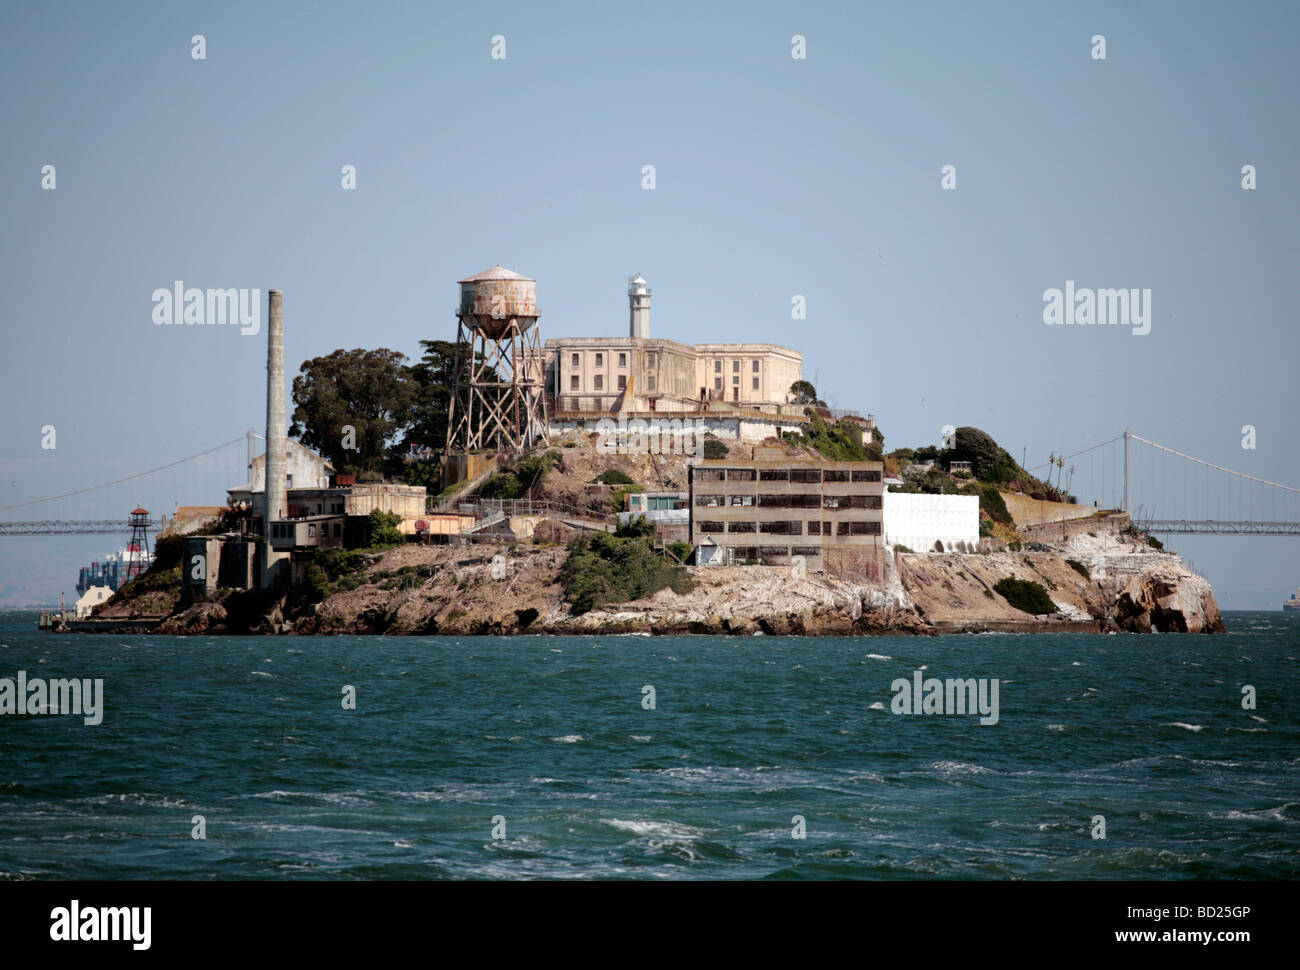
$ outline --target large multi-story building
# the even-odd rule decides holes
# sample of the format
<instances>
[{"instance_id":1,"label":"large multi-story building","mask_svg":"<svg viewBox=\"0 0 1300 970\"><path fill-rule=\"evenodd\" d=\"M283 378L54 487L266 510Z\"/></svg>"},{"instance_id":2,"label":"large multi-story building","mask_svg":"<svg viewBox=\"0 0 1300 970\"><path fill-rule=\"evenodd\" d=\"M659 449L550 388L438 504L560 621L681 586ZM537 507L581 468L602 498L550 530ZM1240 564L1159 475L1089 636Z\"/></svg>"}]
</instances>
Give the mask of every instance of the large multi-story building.
<instances>
[{"instance_id":1,"label":"large multi-story building","mask_svg":"<svg viewBox=\"0 0 1300 970\"><path fill-rule=\"evenodd\" d=\"M802 416L803 406L790 405L790 386L802 378L802 358L800 352L769 343L715 343L691 345L650 337L649 316L651 293L644 279L639 276L629 279L629 336L549 339L544 343L550 414L584 413L689 412L745 411Z\"/></svg>"},{"instance_id":2,"label":"large multi-story building","mask_svg":"<svg viewBox=\"0 0 1300 970\"><path fill-rule=\"evenodd\" d=\"M697 548L697 562L727 564L751 561L770 564L792 564L800 556L806 568L879 578L883 536L883 464L879 462L839 462L791 458L774 449L759 449L754 461L705 460L689 469L690 507L690 543Z\"/></svg>"}]
</instances>

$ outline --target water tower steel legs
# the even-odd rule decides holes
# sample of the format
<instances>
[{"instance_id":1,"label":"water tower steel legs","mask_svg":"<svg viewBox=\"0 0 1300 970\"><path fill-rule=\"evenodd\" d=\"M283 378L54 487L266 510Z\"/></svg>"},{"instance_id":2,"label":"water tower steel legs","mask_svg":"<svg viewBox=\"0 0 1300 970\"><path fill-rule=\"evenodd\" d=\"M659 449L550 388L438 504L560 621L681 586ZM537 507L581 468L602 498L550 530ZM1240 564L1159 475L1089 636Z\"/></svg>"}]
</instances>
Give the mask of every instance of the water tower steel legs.
<instances>
[{"instance_id":1,"label":"water tower steel legs","mask_svg":"<svg viewBox=\"0 0 1300 970\"><path fill-rule=\"evenodd\" d=\"M490 339L480 330L466 326L462 320L458 327L454 388L449 407L447 453L483 449L518 452L548 439L544 388L544 364L537 326L532 326L523 332L513 323L499 339Z\"/></svg>"}]
</instances>

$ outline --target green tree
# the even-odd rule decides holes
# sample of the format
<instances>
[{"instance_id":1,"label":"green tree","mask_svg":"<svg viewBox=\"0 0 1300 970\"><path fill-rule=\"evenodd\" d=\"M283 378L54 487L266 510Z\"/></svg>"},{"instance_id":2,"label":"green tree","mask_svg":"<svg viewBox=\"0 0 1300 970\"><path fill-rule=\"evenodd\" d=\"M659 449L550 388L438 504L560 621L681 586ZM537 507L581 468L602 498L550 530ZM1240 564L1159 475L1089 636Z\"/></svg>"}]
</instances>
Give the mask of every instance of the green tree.
<instances>
[{"instance_id":1,"label":"green tree","mask_svg":"<svg viewBox=\"0 0 1300 970\"><path fill-rule=\"evenodd\" d=\"M383 348L342 350L304 362L292 384L294 407L289 434L330 460L341 474L379 473L396 442L413 422L418 388L405 365L405 356L395 351ZM349 437L344 429L350 425L353 431Z\"/></svg>"},{"instance_id":2,"label":"green tree","mask_svg":"<svg viewBox=\"0 0 1300 970\"><path fill-rule=\"evenodd\" d=\"M793 404L826 407L825 402L817 398L817 390L813 384L805 380L800 380L793 383L790 388L791 401Z\"/></svg>"}]
</instances>

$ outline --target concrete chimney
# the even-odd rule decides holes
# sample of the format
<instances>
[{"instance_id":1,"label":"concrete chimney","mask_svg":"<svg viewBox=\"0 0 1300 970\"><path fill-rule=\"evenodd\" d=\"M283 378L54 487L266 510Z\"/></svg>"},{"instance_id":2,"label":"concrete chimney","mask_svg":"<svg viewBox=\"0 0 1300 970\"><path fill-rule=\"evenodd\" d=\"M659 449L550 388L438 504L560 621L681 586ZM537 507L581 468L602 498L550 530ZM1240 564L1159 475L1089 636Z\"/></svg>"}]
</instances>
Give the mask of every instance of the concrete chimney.
<instances>
[{"instance_id":1,"label":"concrete chimney","mask_svg":"<svg viewBox=\"0 0 1300 970\"><path fill-rule=\"evenodd\" d=\"M284 519L287 511L286 474L286 416L282 292L274 289L268 292L269 308L268 345L265 492L263 567L263 588L283 582L282 565L289 553L273 551L271 545L271 522Z\"/></svg>"},{"instance_id":2,"label":"concrete chimney","mask_svg":"<svg viewBox=\"0 0 1300 970\"><path fill-rule=\"evenodd\" d=\"M639 275L629 278L628 292L630 309L630 328L629 335L633 338L650 338L650 327L649 318L650 314L651 292L645 280Z\"/></svg>"}]
</instances>

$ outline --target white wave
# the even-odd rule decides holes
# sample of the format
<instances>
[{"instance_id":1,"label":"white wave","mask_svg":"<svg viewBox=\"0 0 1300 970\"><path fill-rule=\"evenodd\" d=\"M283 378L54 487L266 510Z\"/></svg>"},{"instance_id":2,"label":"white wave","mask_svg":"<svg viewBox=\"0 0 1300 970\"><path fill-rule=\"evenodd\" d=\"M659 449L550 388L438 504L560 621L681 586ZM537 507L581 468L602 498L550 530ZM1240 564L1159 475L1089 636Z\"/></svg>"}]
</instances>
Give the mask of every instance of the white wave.
<instances>
[{"instance_id":1,"label":"white wave","mask_svg":"<svg viewBox=\"0 0 1300 970\"><path fill-rule=\"evenodd\" d=\"M1260 723L1269 723L1266 718L1260 716L1254 715L1249 715L1250 718Z\"/></svg>"},{"instance_id":2,"label":"white wave","mask_svg":"<svg viewBox=\"0 0 1300 970\"><path fill-rule=\"evenodd\" d=\"M1192 724L1181 722L1170 722L1161 726L1167 726L1178 727L1195 732L1199 732L1203 730L1205 726Z\"/></svg>"},{"instance_id":3,"label":"white wave","mask_svg":"<svg viewBox=\"0 0 1300 970\"><path fill-rule=\"evenodd\" d=\"M992 769L976 764L957 762L944 761L940 762L932 763L931 767L945 773L990 773Z\"/></svg>"},{"instance_id":4,"label":"white wave","mask_svg":"<svg viewBox=\"0 0 1300 970\"><path fill-rule=\"evenodd\" d=\"M250 671L250 675L261 676L271 678L273 678L274 675L268 672L258 670Z\"/></svg>"},{"instance_id":5,"label":"white wave","mask_svg":"<svg viewBox=\"0 0 1300 970\"><path fill-rule=\"evenodd\" d=\"M575 743L585 740L584 736L575 734L551 738L552 742L563 743Z\"/></svg>"},{"instance_id":6,"label":"white wave","mask_svg":"<svg viewBox=\"0 0 1300 970\"><path fill-rule=\"evenodd\" d=\"M895 659L890 656L871 653L866 655L866 659L889 660Z\"/></svg>"},{"instance_id":7,"label":"white wave","mask_svg":"<svg viewBox=\"0 0 1300 970\"><path fill-rule=\"evenodd\" d=\"M413 844L403 841L399 840L392 843L393 846L399 848L413 848Z\"/></svg>"},{"instance_id":8,"label":"white wave","mask_svg":"<svg viewBox=\"0 0 1300 970\"><path fill-rule=\"evenodd\" d=\"M680 823L637 820L601 819L601 822L619 830L628 832L640 837L651 837L670 840L689 840L704 835L704 831Z\"/></svg>"},{"instance_id":9,"label":"white wave","mask_svg":"<svg viewBox=\"0 0 1300 970\"><path fill-rule=\"evenodd\" d=\"M647 742L652 741L652 736L644 735L630 735L630 739L638 741Z\"/></svg>"},{"instance_id":10,"label":"white wave","mask_svg":"<svg viewBox=\"0 0 1300 970\"><path fill-rule=\"evenodd\" d=\"M886 708L884 702L877 701L869 705L869 709L874 710L885 710Z\"/></svg>"}]
</instances>

